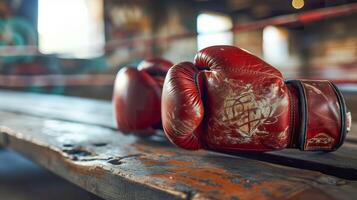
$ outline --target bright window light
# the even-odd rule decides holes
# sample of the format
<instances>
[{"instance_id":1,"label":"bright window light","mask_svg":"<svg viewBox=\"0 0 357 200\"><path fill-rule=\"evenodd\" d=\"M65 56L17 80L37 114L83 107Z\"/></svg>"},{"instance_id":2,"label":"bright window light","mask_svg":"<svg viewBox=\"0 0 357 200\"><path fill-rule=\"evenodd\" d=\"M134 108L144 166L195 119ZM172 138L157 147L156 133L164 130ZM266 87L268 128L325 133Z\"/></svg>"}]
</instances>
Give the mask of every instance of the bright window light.
<instances>
[{"instance_id":1,"label":"bright window light","mask_svg":"<svg viewBox=\"0 0 357 200\"><path fill-rule=\"evenodd\" d=\"M68 57L85 58L97 57L103 54L105 41L104 36L103 7L103 0L39 0L38 5L38 21L39 43L39 48L41 52L46 54L53 53Z\"/></svg>"},{"instance_id":2,"label":"bright window light","mask_svg":"<svg viewBox=\"0 0 357 200\"><path fill-rule=\"evenodd\" d=\"M288 37L288 32L286 29L273 26L268 26L263 29L263 53L265 60L267 60L270 64L277 65L284 65L289 58Z\"/></svg>"},{"instance_id":3,"label":"bright window light","mask_svg":"<svg viewBox=\"0 0 357 200\"><path fill-rule=\"evenodd\" d=\"M203 13L197 16L197 29L198 35L197 39L198 45L198 50L209 46L216 45L233 45L233 32L231 31L233 24L231 18L225 15L214 13Z\"/></svg>"}]
</instances>

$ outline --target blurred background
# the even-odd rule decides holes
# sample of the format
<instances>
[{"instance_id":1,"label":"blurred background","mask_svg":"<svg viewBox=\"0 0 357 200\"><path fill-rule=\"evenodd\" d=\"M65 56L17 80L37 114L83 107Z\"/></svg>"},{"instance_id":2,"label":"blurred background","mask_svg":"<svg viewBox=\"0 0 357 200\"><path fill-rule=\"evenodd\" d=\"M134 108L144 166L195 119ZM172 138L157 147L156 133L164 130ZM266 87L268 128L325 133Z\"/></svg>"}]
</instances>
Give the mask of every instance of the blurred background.
<instances>
[{"instance_id":1,"label":"blurred background","mask_svg":"<svg viewBox=\"0 0 357 200\"><path fill-rule=\"evenodd\" d=\"M115 76L120 68L127 65L135 66L143 59L151 57L163 57L175 63L183 61L192 61L197 51L207 46L219 44L234 45L248 50L282 71L286 78L300 78L329 79L336 83L346 97L346 102L354 115L357 110L357 3L353 0L182 0L44 0L0 0L0 89L85 97L110 100ZM99 198L46 171L27 160L11 152L0 150L0 199L99 199ZM2 163L13 163L6 166ZM355 114L352 119L357 119Z\"/></svg>"},{"instance_id":2,"label":"blurred background","mask_svg":"<svg viewBox=\"0 0 357 200\"><path fill-rule=\"evenodd\" d=\"M0 88L5 89L105 99L111 99L112 87L116 72L125 65L135 65L143 59L149 57L163 57L176 63L182 61L192 61L196 52L203 47L218 44L229 44L244 48L281 70L286 78L303 78L330 79L349 92L356 90L357 76L357 2L352 0L183 0L177 1L167 0L5 0L0 0Z\"/></svg>"}]
</instances>

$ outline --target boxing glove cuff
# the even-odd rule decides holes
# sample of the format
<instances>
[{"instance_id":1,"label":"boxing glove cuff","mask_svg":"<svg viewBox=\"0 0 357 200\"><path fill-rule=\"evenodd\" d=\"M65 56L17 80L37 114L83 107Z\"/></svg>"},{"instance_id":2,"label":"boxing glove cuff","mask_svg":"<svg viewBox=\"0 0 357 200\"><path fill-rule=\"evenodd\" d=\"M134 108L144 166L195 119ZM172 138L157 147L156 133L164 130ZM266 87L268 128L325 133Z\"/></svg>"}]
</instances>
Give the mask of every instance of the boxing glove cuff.
<instances>
[{"instance_id":1,"label":"boxing glove cuff","mask_svg":"<svg viewBox=\"0 0 357 200\"><path fill-rule=\"evenodd\" d=\"M328 81L306 80L290 80L285 83L288 85L291 102L292 118L291 123L291 133L290 148L298 148L301 150L308 150L312 151L316 150L333 151L341 146L351 125L351 116L347 109L342 95L336 86L332 83Z\"/></svg>"}]
</instances>

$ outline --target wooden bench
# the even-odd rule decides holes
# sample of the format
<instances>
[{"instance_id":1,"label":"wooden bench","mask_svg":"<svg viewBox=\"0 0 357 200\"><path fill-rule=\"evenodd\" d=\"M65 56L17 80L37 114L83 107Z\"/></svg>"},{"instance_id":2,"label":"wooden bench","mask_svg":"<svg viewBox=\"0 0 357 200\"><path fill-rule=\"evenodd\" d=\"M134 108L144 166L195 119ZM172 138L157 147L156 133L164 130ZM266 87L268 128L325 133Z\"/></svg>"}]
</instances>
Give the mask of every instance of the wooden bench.
<instances>
[{"instance_id":1,"label":"wooden bench","mask_svg":"<svg viewBox=\"0 0 357 200\"><path fill-rule=\"evenodd\" d=\"M350 133L345 144L340 150L331 153L305 152L290 149L281 151L261 154L253 154L243 153L231 155L205 151L187 151L179 149L172 145L163 137L162 133L157 136L149 138L140 138L130 135L125 135L118 133L113 122L111 102L68 97L32 94L4 91L0 91L0 144L21 154L58 175L105 199L354 199L357 189L357 146L355 142L355 132Z\"/></svg>"}]
</instances>

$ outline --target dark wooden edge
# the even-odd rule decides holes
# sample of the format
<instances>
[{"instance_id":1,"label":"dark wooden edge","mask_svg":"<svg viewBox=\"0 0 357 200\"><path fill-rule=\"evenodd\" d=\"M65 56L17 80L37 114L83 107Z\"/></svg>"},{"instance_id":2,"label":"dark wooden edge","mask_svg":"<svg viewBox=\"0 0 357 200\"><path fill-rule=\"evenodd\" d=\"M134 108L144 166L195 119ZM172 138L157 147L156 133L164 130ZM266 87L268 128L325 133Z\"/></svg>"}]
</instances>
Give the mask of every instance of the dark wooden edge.
<instances>
[{"instance_id":1,"label":"dark wooden edge","mask_svg":"<svg viewBox=\"0 0 357 200\"><path fill-rule=\"evenodd\" d=\"M287 166L300 169L304 169L309 170L321 172L321 173L349 180L357 181L357 169L334 165L330 163L323 163L312 159L296 158L288 155L288 154L269 152L271 153L249 153L246 152L242 153L227 153L233 155L247 158L267 162ZM347 159L346 162L350 162Z\"/></svg>"},{"instance_id":2,"label":"dark wooden edge","mask_svg":"<svg viewBox=\"0 0 357 200\"><path fill-rule=\"evenodd\" d=\"M0 148L3 148L7 146L8 142L8 138L6 134L0 130Z\"/></svg>"}]
</instances>

